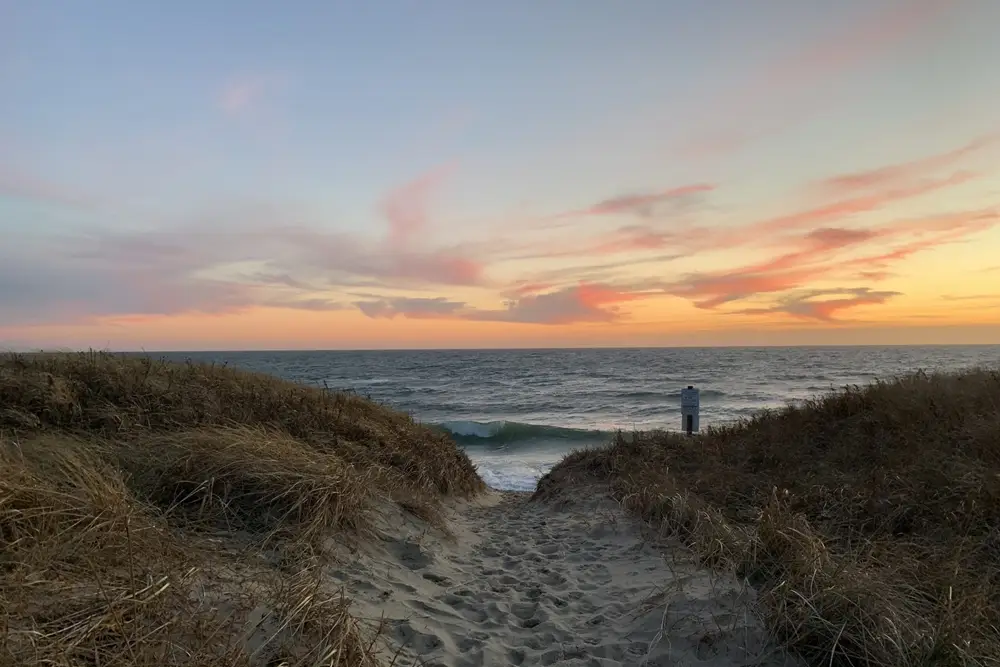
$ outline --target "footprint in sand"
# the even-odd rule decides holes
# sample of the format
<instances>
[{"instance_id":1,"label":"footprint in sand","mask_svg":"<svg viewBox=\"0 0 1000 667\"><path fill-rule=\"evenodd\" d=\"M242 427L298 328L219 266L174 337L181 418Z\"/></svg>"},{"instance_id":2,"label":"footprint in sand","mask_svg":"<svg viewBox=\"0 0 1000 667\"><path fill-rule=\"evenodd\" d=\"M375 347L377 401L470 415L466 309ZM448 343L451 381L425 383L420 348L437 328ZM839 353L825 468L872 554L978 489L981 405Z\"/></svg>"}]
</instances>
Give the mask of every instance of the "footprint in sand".
<instances>
[{"instance_id":1,"label":"footprint in sand","mask_svg":"<svg viewBox=\"0 0 1000 667\"><path fill-rule=\"evenodd\" d=\"M422 576L425 579L442 586L448 586L451 584L451 580L447 577L434 573L423 573Z\"/></svg>"},{"instance_id":2,"label":"footprint in sand","mask_svg":"<svg viewBox=\"0 0 1000 667\"><path fill-rule=\"evenodd\" d=\"M410 542L399 540L391 540L386 543L387 550L397 558L399 562L409 569L414 570L424 569L430 565L434 560L432 556L424 552L420 545Z\"/></svg>"},{"instance_id":3,"label":"footprint in sand","mask_svg":"<svg viewBox=\"0 0 1000 667\"><path fill-rule=\"evenodd\" d=\"M400 539L385 542L385 558L373 556L341 577L349 591L362 589L365 582L393 593L380 601L374 596L355 596L354 615L372 619L385 618L390 651L400 650L399 664L447 667L562 665L600 665L604 666L702 664L720 667L753 664L763 667L802 667L799 663L768 649L764 633L748 611L749 600L741 585L698 568L693 562L665 561L663 552L645 540L615 505L595 493L576 502L553 506L530 501L526 494L491 494L472 506L452 513L449 527L455 539L436 538L421 531L420 541ZM666 599L648 610L643 606L654 593L671 591ZM713 619L727 619L727 633L719 633ZM701 638L711 635L711 651Z\"/></svg>"}]
</instances>

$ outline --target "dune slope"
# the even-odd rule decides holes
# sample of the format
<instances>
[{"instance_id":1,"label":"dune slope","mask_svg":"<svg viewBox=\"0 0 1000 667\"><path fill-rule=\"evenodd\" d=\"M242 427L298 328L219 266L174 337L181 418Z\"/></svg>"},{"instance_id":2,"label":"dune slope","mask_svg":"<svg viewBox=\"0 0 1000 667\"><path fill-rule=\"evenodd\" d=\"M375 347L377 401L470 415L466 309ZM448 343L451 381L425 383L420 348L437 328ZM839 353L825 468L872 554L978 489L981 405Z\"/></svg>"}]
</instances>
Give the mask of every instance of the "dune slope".
<instances>
[{"instance_id":1,"label":"dune slope","mask_svg":"<svg viewBox=\"0 0 1000 667\"><path fill-rule=\"evenodd\" d=\"M474 496L485 488L467 457L448 438L412 422L408 417L347 394L333 394L226 368L91 353L5 357L0 369L0 664L175 665L368 665L378 660L377 628L362 628L349 613L349 599L327 585L326 568L337 549L370 541L381 516L406 513L440 525L444 498Z\"/></svg>"},{"instance_id":2,"label":"dune slope","mask_svg":"<svg viewBox=\"0 0 1000 667\"><path fill-rule=\"evenodd\" d=\"M598 450L579 452L568 457L539 482L537 498L557 498L583 484L602 483L611 495L662 532L684 538L705 564L743 576L759 590L758 612L779 641L818 665L927 666L1000 665L1000 372L984 370L951 375L918 374L895 381L850 388L795 407L764 413L743 423L691 438L665 433L640 433Z\"/></svg>"}]
</instances>

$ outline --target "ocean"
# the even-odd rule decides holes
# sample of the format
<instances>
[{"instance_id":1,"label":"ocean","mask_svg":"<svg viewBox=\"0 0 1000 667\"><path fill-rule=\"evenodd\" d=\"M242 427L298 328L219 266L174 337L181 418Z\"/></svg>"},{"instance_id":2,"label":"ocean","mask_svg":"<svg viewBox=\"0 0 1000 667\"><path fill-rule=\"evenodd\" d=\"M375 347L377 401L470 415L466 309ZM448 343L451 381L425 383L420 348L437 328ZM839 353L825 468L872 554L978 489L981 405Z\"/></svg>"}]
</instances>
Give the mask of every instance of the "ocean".
<instances>
[{"instance_id":1,"label":"ocean","mask_svg":"<svg viewBox=\"0 0 1000 667\"><path fill-rule=\"evenodd\" d=\"M656 429L681 430L680 390L691 384L700 390L700 427L734 422L765 408L781 407L851 384L863 384L915 371L957 370L974 366L1000 367L1000 346L583 349L440 351L290 351L153 353L158 357L222 363L331 389L348 390L412 415L415 420L447 429L468 453L486 482L497 489L532 490L541 476L570 450L607 443L615 430Z\"/></svg>"}]
</instances>

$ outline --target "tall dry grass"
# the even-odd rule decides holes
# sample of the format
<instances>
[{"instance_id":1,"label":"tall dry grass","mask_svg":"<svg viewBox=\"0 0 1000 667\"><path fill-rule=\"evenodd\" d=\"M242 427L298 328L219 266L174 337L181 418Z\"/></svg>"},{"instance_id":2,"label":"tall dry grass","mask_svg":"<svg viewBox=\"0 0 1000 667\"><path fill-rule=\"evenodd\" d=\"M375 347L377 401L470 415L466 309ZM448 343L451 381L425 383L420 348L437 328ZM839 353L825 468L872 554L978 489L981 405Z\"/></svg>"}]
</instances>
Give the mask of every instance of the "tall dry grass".
<instances>
[{"instance_id":1,"label":"tall dry grass","mask_svg":"<svg viewBox=\"0 0 1000 667\"><path fill-rule=\"evenodd\" d=\"M0 361L0 665L209 665L375 665L377 628L364 628L349 614L349 600L320 576L333 543L359 541L370 535L379 510L390 503L432 519L444 495L473 495L484 487L467 457L447 438L395 412L351 395L329 393L264 376L213 366L161 362L146 358L91 354L10 356Z\"/></svg>"},{"instance_id":2,"label":"tall dry grass","mask_svg":"<svg viewBox=\"0 0 1000 667\"><path fill-rule=\"evenodd\" d=\"M690 438L668 433L639 433L598 450L572 453L541 481L536 495L551 498L582 480L603 479L620 502L663 530L681 535L708 564L739 573L758 588L760 612L778 640L816 664L888 667L1000 665L1000 371L979 370L956 374L917 374L894 381L846 389L795 407L765 412L749 420Z\"/></svg>"}]
</instances>

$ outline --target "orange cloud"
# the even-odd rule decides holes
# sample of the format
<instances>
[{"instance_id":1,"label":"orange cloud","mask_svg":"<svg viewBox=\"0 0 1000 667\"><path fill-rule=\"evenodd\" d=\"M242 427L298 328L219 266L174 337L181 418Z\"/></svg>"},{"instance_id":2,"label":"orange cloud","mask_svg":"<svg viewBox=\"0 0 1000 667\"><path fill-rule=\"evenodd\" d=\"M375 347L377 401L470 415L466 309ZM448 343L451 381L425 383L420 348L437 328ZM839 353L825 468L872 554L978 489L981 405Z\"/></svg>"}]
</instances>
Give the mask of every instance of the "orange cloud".
<instances>
[{"instance_id":1,"label":"orange cloud","mask_svg":"<svg viewBox=\"0 0 1000 667\"><path fill-rule=\"evenodd\" d=\"M808 186L809 202L800 210L730 228L706 228L685 216L683 233L675 220L650 217L649 207L712 191L711 185L691 185L651 194L609 198L573 213L597 217L586 228L535 242L529 233L518 233L510 240L455 246L436 240L431 204L448 171L435 168L386 194L378 209L385 226L372 237L285 225L282 218L230 216L229 221L195 222L176 228L140 233L106 231L80 238L47 239L45 247L0 250L0 283L16 287L0 295L0 310L14 324L108 318L149 317L187 313L244 313L255 307L308 313L347 309L362 320L405 319L503 323L507 325L560 325L578 323L619 323L629 319L628 303L670 294L703 309L734 308L753 298L755 308L727 312L783 314L819 322L856 306L886 302L894 295L855 285L883 281L900 262L923 250L962 240L997 224L997 210L985 209L863 227L852 226L849 218L962 183L977 175L965 170L927 179L929 171L949 167L990 141L983 138L937 156L826 179L824 187ZM662 277L672 260L718 250L773 251L773 255L735 267ZM528 258L567 259L504 284L497 283L498 263ZM476 298L503 298L503 308L472 305L469 288L488 290ZM802 292L818 281L846 285L834 293ZM461 298L430 292L444 286L464 287ZM628 225L615 224L615 213L645 217ZM612 254L616 261L586 262ZM600 232L601 223L615 227Z\"/></svg>"},{"instance_id":2,"label":"orange cloud","mask_svg":"<svg viewBox=\"0 0 1000 667\"><path fill-rule=\"evenodd\" d=\"M401 316L413 319L431 319L457 317L466 307L465 302L452 301L442 297L427 298L397 297L396 298L357 302L355 304L362 313L371 318L386 318L390 319Z\"/></svg>"},{"instance_id":3,"label":"orange cloud","mask_svg":"<svg viewBox=\"0 0 1000 667\"><path fill-rule=\"evenodd\" d=\"M855 288L853 289L813 290L793 295L781 300L775 305L770 307L745 309L733 312L740 314L767 314L778 313L785 314L798 318L817 320L828 322L834 321L834 314L860 306L882 304L900 293L893 291L874 291L867 288ZM826 298L833 296L838 298Z\"/></svg>"},{"instance_id":4,"label":"orange cloud","mask_svg":"<svg viewBox=\"0 0 1000 667\"><path fill-rule=\"evenodd\" d=\"M861 270L882 275L894 263L931 248L954 242L997 225L1000 216L995 209L950 214L914 221L907 221L869 230L823 229L810 232L801 237L802 248L761 262L722 272L691 274L663 288L669 293L691 299L699 308L714 309L723 304L748 298L755 295L777 293L800 287L813 280L841 276L848 270ZM906 236L919 237L890 250L851 259L837 260L836 253L874 239L887 240Z\"/></svg>"},{"instance_id":5,"label":"orange cloud","mask_svg":"<svg viewBox=\"0 0 1000 667\"><path fill-rule=\"evenodd\" d=\"M540 293L526 293L516 299L509 300L504 309L491 310L473 307L464 302L439 298L410 298L400 297L359 302L355 304L366 316L373 318L394 318L398 316L414 319L431 319L435 318L531 324L558 325L594 322L613 322L623 317L618 304L645 298L645 294L631 293L608 285L594 284L582 284L557 290Z\"/></svg>"},{"instance_id":6,"label":"orange cloud","mask_svg":"<svg viewBox=\"0 0 1000 667\"><path fill-rule=\"evenodd\" d=\"M656 264L697 253L746 248L788 247L787 251L761 261L726 270L688 274L675 280L624 281L628 290L670 294L686 298L699 308L709 309L761 295L777 295L804 288L816 280L882 281L891 275L891 266L921 251L962 240L972 234L989 229L997 223L996 209L965 211L917 219L905 219L877 226L853 227L844 225L850 218L964 183L978 175L968 171L958 171L946 177L927 178L929 171L953 165L967 155L990 144L994 138L986 136L938 156L830 178L820 193L836 195L833 200L807 206L801 210L729 228L688 227L683 233L652 223L628 225L573 243L550 241L537 245L529 256L550 258L596 256L611 254L633 255L637 252L672 247L676 254L654 258ZM585 276L614 286L616 271L635 267L647 258L633 258L616 262L551 270L526 277L523 282L555 286ZM803 303L779 301L768 312L784 312L792 308L815 319L862 304L865 299L888 299L890 294L855 292L861 288L849 287L849 294L840 300L825 298L818 306L814 297ZM863 251L874 243L882 249ZM512 290L512 298L523 294Z\"/></svg>"}]
</instances>

